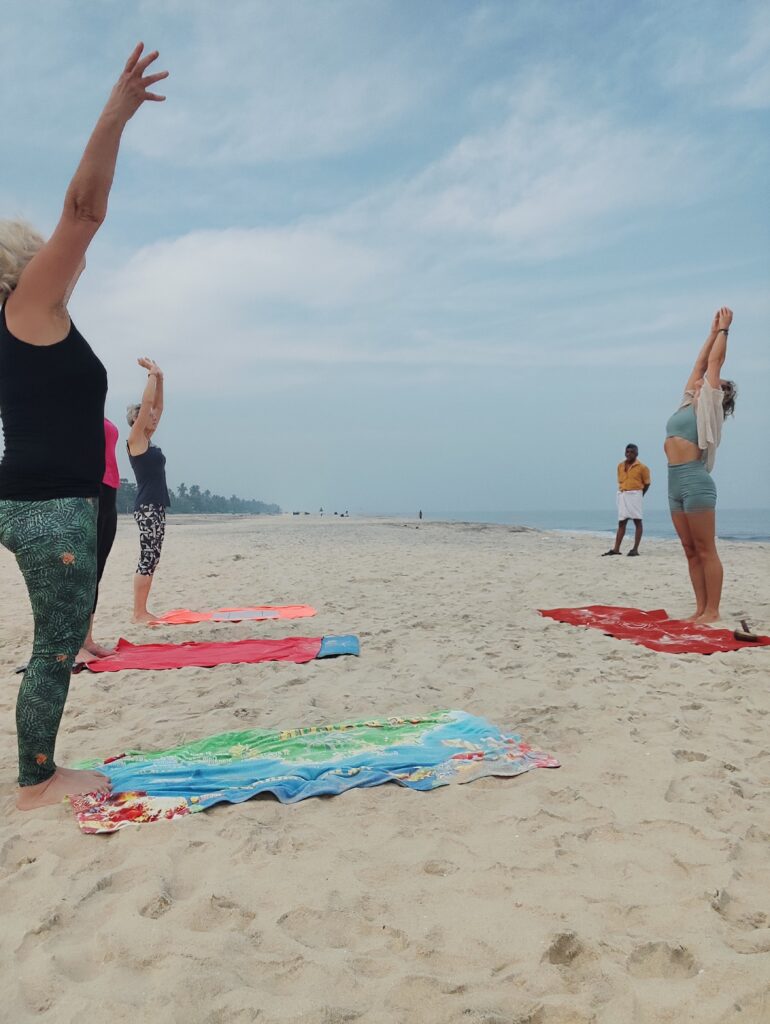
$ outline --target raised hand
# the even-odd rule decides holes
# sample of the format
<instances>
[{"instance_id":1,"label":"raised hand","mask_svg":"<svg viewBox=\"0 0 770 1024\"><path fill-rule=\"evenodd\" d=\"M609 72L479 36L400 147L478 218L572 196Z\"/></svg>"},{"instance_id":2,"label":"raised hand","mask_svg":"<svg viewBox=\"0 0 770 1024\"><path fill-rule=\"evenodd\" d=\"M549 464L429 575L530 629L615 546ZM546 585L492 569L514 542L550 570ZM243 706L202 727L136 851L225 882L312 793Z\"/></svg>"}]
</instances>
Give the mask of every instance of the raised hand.
<instances>
[{"instance_id":1,"label":"raised hand","mask_svg":"<svg viewBox=\"0 0 770 1024\"><path fill-rule=\"evenodd\" d=\"M717 330L724 330L729 329L733 319L733 312L727 307L721 307L716 314L717 326Z\"/></svg>"},{"instance_id":2,"label":"raised hand","mask_svg":"<svg viewBox=\"0 0 770 1024\"><path fill-rule=\"evenodd\" d=\"M162 377L162 372L157 364L153 360L148 357L142 357L137 360L138 365L146 369L149 375L153 374L159 377Z\"/></svg>"},{"instance_id":3,"label":"raised hand","mask_svg":"<svg viewBox=\"0 0 770 1024\"><path fill-rule=\"evenodd\" d=\"M106 107L128 121L145 101L162 102L166 97L147 90L151 85L168 77L167 70L146 75L145 73L149 67L159 56L158 50L143 56L144 44L140 42L129 57L124 69L113 89Z\"/></svg>"}]
</instances>

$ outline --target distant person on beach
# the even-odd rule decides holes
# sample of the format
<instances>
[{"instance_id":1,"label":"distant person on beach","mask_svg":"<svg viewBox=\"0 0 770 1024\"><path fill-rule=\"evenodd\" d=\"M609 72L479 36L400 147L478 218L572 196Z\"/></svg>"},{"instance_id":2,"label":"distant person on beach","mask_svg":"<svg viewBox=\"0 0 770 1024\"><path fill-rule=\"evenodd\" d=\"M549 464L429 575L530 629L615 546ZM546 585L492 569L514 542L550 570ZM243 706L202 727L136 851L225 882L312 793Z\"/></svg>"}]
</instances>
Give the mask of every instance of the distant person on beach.
<instances>
[{"instance_id":1,"label":"distant person on beach","mask_svg":"<svg viewBox=\"0 0 770 1024\"><path fill-rule=\"evenodd\" d=\"M618 490L616 499L618 516L618 525L614 547L603 554L607 556L620 555L621 544L625 534L628 520L632 519L635 526L635 535L633 547L628 553L629 556L638 556L640 543L643 535L643 497L650 487L651 479L649 468L638 459L638 445L628 444L625 450L625 460L618 464L617 471Z\"/></svg>"},{"instance_id":2,"label":"distant person on beach","mask_svg":"<svg viewBox=\"0 0 770 1024\"><path fill-rule=\"evenodd\" d=\"M104 657L113 652L96 643L93 638L93 624L99 596L99 587L105 567L115 539L117 524L116 500L120 482L119 472L116 457L116 449L119 433L117 426L104 417L105 461L105 470L99 490L97 526L97 575L95 597L87 635L76 657L76 662L83 664L96 658Z\"/></svg>"},{"instance_id":3,"label":"distant person on beach","mask_svg":"<svg viewBox=\"0 0 770 1024\"><path fill-rule=\"evenodd\" d=\"M736 393L735 383L720 376L726 356L728 332L734 315L730 309L722 306L714 316L709 334L697 358L679 407L667 422L664 448L668 462L668 494L672 521L685 551L696 605L690 620L705 624L718 622L723 578L723 568L716 549L715 509L717 493L711 474L725 418L734 412Z\"/></svg>"},{"instance_id":4,"label":"distant person on beach","mask_svg":"<svg viewBox=\"0 0 770 1024\"><path fill-rule=\"evenodd\" d=\"M104 404L108 384L105 368L70 319L67 304L85 266L85 253L105 218L122 134L128 121L145 102L164 99L147 90L168 73L146 74L158 52L144 56L141 43L131 55L97 121L67 192L59 222L48 241L22 221L0 221L0 409L6 445L0 469L0 542L14 554L26 584L34 618L34 647L21 683L16 710L19 757L17 808L27 810L59 803L67 796L109 790L111 783L103 773L59 768L54 759L56 738L65 705L74 658L86 638L93 609L97 572L97 506L105 468Z\"/></svg>"},{"instance_id":5,"label":"distant person on beach","mask_svg":"<svg viewBox=\"0 0 770 1024\"><path fill-rule=\"evenodd\" d=\"M167 486L165 470L166 460L162 450L150 442L163 414L164 384L163 373L154 361L144 356L137 361L147 372L147 381L140 405L128 406L127 419L130 429L127 445L130 463L136 477L137 491L133 514L139 529L140 541L140 556L134 579L134 604L132 622L148 624L156 618L146 607L155 572L159 562L165 534L166 508L172 503Z\"/></svg>"}]
</instances>

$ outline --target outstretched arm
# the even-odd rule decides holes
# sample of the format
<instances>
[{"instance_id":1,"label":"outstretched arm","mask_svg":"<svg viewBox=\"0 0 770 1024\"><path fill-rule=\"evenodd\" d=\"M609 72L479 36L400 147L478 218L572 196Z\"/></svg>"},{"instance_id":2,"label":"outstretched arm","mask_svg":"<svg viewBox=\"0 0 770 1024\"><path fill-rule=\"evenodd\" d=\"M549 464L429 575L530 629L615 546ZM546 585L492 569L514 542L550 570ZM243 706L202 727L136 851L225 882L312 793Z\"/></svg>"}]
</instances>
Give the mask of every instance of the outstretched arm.
<instances>
[{"instance_id":1,"label":"outstretched arm","mask_svg":"<svg viewBox=\"0 0 770 1024\"><path fill-rule=\"evenodd\" d=\"M155 426L157 427L163 412L164 404L164 375L157 363L147 357L138 359L138 364L148 370L148 375L154 377L156 383L154 396L152 406L152 411L155 415Z\"/></svg>"},{"instance_id":2,"label":"outstretched arm","mask_svg":"<svg viewBox=\"0 0 770 1024\"><path fill-rule=\"evenodd\" d=\"M67 320L65 305L71 285L82 265L87 248L105 218L122 133L128 121L145 101L162 101L165 97L147 91L152 84L167 77L167 72L144 75L148 68L158 57L157 50L142 58L143 46L141 42L134 50L116 84L87 144L83 156L66 193L62 214L52 236L25 268L10 300L14 318L23 328L27 320L34 332L35 325L52 317Z\"/></svg>"},{"instance_id":3,"label":"outstretched arm","mask_svg":"<svg viewBox=\"0 0 770 1024\"><path fill-rule=\"evenodd\" d=\"M695 362L693 369L687 382L685 390L690 390L694 388L696 383L703 378L706 373L709 359L711 351L717 337L717 333L719 324L720 309L714 315L708 336L701 349Z\"/></svg>"},{"instance_id":4,"label":"outstretched arm","mask_svg":"<svg viewBox=\"0 0 770 1024\"><path fill-rule=\"evenodd\" d=\"M157 418L155 423L159 423L163 412L164 404L164 374L155 363L153 372L155 374L156 384L155 398L153 408Z\"/></svg>"},{"instance_id":5,"label":"outstretched arm","mask_svg":"<svg viewBox=\"0 0 770 1024\"><path fill-rule=\"evenodd\" d=\"M718 325L716 337L709 354L705 376L710 386L715 389L720 389L721 372L726 356L728 332L733 318L733 313L728 307L722 307L718 314Z\"/></svg>"},{"instance_id":6,"label":"outstretched arm","mask_svg":"<svg viewBox=\"0 0 770 1024\"><path fill-rule=\"evenodd\" d=\"M133 455L143 454L147 449L147 443L145 432L152 424L157 392L158 372L156 365L151 360L144 358L136 361L148 371L147 382L142 397L139 413L131 428L127 441L129 452Z\"/></svg>"}]
</instances>

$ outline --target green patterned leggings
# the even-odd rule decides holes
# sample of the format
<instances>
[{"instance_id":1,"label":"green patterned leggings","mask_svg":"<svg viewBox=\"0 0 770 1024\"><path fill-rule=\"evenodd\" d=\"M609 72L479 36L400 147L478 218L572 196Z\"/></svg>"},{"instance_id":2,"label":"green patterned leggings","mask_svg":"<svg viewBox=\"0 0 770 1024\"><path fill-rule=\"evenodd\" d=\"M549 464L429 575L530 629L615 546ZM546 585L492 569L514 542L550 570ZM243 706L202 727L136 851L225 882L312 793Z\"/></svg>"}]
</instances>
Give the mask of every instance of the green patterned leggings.
<instances>
[{"instance_id":1,"label":"green patterned leggings","mask_svg":"<svg viewBox=\"0 0 770 1024\"><path fill-rule=\"evenodd\" d=\"M19 691L16 714L19 755L19 785L28 786L44 782L55 773L54 747L67 695L74 658L86 636L94 600L96 581L96 553L97 499L65 498L42 501L0 500L0 543L13 553L25 579L34 617L34 639L33 650Z\"/></svg>"}]
</instances>

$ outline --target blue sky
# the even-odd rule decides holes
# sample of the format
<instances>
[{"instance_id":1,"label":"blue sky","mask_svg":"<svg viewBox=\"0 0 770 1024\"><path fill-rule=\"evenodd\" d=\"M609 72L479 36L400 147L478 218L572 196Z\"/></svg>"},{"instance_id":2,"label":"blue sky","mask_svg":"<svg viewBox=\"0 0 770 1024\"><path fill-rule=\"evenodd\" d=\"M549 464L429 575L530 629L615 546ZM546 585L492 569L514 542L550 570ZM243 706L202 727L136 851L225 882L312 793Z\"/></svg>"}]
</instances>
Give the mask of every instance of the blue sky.
<instances>
[{"instance_id":1,"label":"blue sky","mask_svg":"<svg viewBox=\"0 0 770 1024\"><path fill-rule=\"evenodd\" d=\"M108 411L118 423L143 382L134 357L151 354L167 371L168 405L158 439L167 454L170 479L280 503L285 508L357 510L595 508L613 504L615 465L632 439L653 471L652 506L665 506L664 430L716 306L730 304L736 312L726 372L739 383L738 415L727 426L715 473L722 507L770 507L769 220L770 9L765 3L457 2L453 0L331 0L327 2L50 0L44 5L3 2L3 163L0 216L25 216L45 230L53 228L69 177L116 74L137 39L161 50L168 101L140 110L126 132L109 214L70 309L109 369Z\"/></svg>"}]
</instances>

